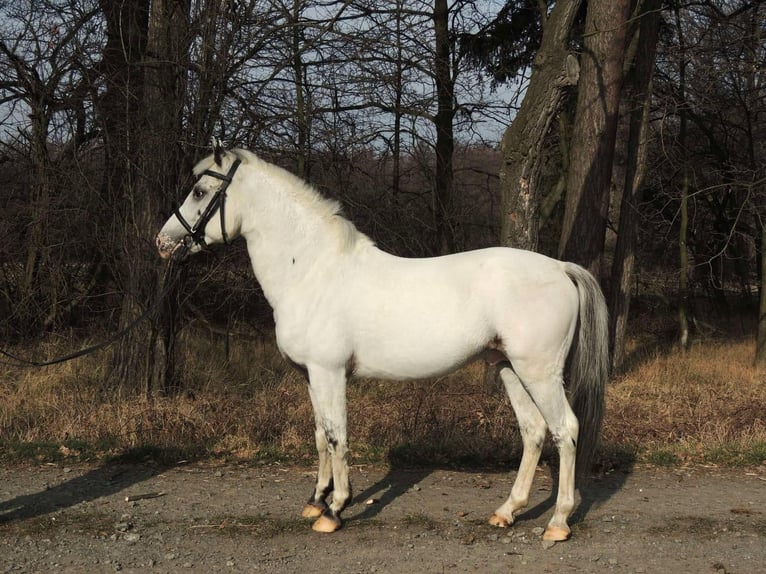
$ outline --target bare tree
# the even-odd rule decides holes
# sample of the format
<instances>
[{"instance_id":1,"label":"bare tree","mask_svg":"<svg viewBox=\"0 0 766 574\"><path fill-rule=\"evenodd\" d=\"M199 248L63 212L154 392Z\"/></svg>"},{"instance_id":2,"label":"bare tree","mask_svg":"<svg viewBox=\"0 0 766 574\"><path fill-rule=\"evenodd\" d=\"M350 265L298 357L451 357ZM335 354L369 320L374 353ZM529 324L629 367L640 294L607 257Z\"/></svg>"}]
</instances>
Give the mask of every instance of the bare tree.
<instances>
[{"instance_id":1,"label":"bare tree","mask_svg":"<svg viewBox=\"0 0 766 574\"><path fill-rule=\"evenodd\" d=\"M123 328L142 312L153 291L153 286L146 233L152 221L153 201L141 193L140 172L137 168L141 163L141 147L135 136L144 132L145 72L143 65L146 54L149 18L149 0L129 0L118 3L102 0L100 4L106 24L106 40L101 67L105 90L97 108L104 135L104 177L102 187L102 199L112 209L102 211L102 233L108 240L104 242L110 257L111 272L123 296L120 312L119 326ZM113 377L120 389L126 392L149 392L152 349L147 345L150 335L142 324L121 339L115 351Z\"/></svg>"},{"instance_id":2,"label":"bare tree","mask_svg":"<svg viewBox=\"0 0 766 574\"><path fill-rule=\"evenodd\" d=\"M581 263L597 276L601 275L600 265L604 242L619 105L623 75L623 68L630 4L629 0L591 0L588 4L578 86L576 111L571 140L565 211L559 253L561 258Z\"/></svg>"},{"instance_id":3,"label":"bare tree","mask_svg":"<svg viewBox=\"0 0 766 574\"><path fill-rule=\"evenodd\" d=\"M619 212L618 234L612 266L610 286L610 332L613 369L620 369L624 359L625 340L632 290L638 223L640 218L639 209L642 197L649 141L649 122L651 107L651 82L655 65L655 55L659 32L661 0L641 0L636 2L633 21L639 23L634 29L622 106L627 125L627 142L624 148L624 171L616 172L618 178L613 184L622 188Z\"/></svg>"},{"instance_id":4,"label":"bare tree","mask_svg":"<svg viewBox=\"0 0 766 574\"><path fill-rule=\"evenodd\" d=\"M0 93L6 114L5 118L14 133L10 141L6 141L11 153L28 166L29 178L26 182L22 209L17 215L24 222L20 249L11 259L23 261L19 278L7 283L8 290L3 290L13 312L8 318L18 334L30 335L42 328L49 328L64 310L73 307L75 300L63 301L63 286L74 273L65 271L65 253L56 247L59 231L67 222L56 215L62 204L60 165L66 159L62 142L56 151L52 149L52 141L61 137L60 127L66 132L67 114L80 106L83 95L77 84L79 45L88 42L88 27L96 12L90 7L73 3L55 3L39 0L29 5L6 5L0 50Z\"/></svg>"},{"instance_id":5,"label":"bare tree","mask_svg":"<svg viewBox=\"0 0 766 574\"><path fill-rule=\"evenodd\" d=\"M145 94L143 110L146 126L152 126L139 134L141 151L141 193L151 201L147 221L150 230L161 226L160 214L168 199L177 197L181 182L185 180L185 148L182 144L184 106L187 92L187 72L189 68L190 18L190 0L153 0L149 17L145 74ZM165 295L162 305L151 323L151 341L148 392L169 394L179 392L182 386L176 375L175 364L175 344L180 315L177 293L168 291L164 274L155 272L154 281ZM142 275L152 276L150 269L143 273L139 270Z\"/></svg>"},{"instance_id":6,"label":"bare tree","mask_svg":"<svg viewBox=\"0 0 766 574\"><path fill-rule=\"evenodd\" d=\"M532 73L524 100L517 114L503 136L501 146L503 161L500 172L502 211L501 241L503 245L532 250L538 250L539 216L540 205L543 195L540 178L544 161L543 146L553 120L559 114L565 88L576 84L579 76L579 64L570 51L570 37L574 20L580 6L580 1L556 2L550 14L541 14L543 25L542 42L534 60Z\"/></svg>"},{"instance_id":7,"label":"bare tree","mask_svg":"<svg viewBox=\"0 0 766 574\"><path fill-rule=\"evenodd\" d=\"M648 192L652 201L645 204L647 222L655 217L663 222L654 232L681 238L675 265L681 264L678 297L680 343L688 345L695 330L700 334L710 333L716 323L729 326L739 304L758 306L752 288L760 279L760 237L764 165L761 151L764 131L763 90L754 61L763 61L763 41L764 25L761 4L743 1L720 4L711 2L680 4L673 9L673 21L661 43L662 55L658 58L655 85L657 106L663 110L655 132L663 143L653 152L652 163L656 166Z\"/></svg>"}]
</instances>

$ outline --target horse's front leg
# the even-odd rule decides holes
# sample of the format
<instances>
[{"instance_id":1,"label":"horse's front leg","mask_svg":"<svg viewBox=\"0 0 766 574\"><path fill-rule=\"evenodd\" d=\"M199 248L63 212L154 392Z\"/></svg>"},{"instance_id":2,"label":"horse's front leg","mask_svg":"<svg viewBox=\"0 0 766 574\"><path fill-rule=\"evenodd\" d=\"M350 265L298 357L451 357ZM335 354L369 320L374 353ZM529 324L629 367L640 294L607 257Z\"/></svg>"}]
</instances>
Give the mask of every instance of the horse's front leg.
<instances>
[{"instance_id":1,"label":"horse's front leg","mask_svg":"<svg viewBox=\"0 0 766 574\"><path fill-rule=\"evenodd\" d=\"M332 464L329 453L325 430L319 426L319 419L315 405L314 409L317 422L317 426L315 430L315 439L319 460L319 464L316 483L315 487L309 499L302 512L302 517L313 519L318 518L328 508L325 500L330 491L333 489L332 472Z\"/></svg>"},{"instance_id":2,"label":"horse's front leg","mask_svg":"<svg viewBox=\"0 0 766 574\"><path fill-rule=\"evenodd\" d=\"M351 489L348 474L347 454L348 450L346 418L346 376L345 369L329 370L322 368L309 368L309 388L316 421L316 441L319 454L319 469L316 487L312 499L304 510L304 516L317 517L312 529L321 532L334 532L341 527L341 513L351 499ZM328 506L324 500L331 488L333 493L331 502Z\"/></svg>"}]
</instances>

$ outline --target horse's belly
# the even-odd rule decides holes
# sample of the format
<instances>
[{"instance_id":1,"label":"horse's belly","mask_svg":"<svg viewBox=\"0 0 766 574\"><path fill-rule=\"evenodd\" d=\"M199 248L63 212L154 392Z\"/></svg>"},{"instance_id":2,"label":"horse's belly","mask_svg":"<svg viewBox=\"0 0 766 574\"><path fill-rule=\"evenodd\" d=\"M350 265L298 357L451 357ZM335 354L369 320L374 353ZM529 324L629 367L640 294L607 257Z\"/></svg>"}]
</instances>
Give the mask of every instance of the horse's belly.
<instances>
[{"instance_id":1,"label":"horse's belly","mask_svg":"<svg viewBox=\"0 0 766 574\"><path fill-rule=\"evenodd\" d=\"M354 356L354 375L362 377L401 380L429 378L446 374L455 370L467 362L474 354L468 354L460 358L454 357L447 357L442 360L431 360L427 357L405 356L388 356L360 357Z\"/></svg>"},{"instance_id":2,"label":"horse's belly","mask_svg":"<svg viewBox=\"0 0 766 574\"><path fill-rule=\"evenodd\" d=\"M415 329L409 332L390 333L386 336L363 339L354 346L354 372L359 376L380 378L403 379L425 378L441 375L452 371L469 361L486 348L489 336L484 334L460 332L455 330L448 333L426 332L422 329Z\"/></svg>"}]
</instances>

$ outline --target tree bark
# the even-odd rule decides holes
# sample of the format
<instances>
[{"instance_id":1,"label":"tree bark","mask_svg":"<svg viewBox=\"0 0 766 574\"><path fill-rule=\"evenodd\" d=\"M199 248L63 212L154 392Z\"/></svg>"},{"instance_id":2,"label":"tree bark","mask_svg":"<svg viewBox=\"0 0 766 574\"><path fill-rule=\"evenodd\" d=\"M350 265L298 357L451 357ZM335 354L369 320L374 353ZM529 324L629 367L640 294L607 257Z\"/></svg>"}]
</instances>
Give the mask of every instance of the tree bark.
<instances>
[{"instance_id":1,"label":"tree bark","mask_svg":"<svg viewBox=\"0 0 766 574\"><path fill-rule=\"evenodd\" d=\"M141 134L142 166L142 192L147 210L145 218L150 229L158 229L161 224L159 217L164 198L175 198L182 178L180 170L184 168L184 152L180 145L182 130L182 114L187 89L185 72L188 68L189 0L153 0L151 10L148 33L144 112L146 116L146 126L152 126ZM176 335L179 328L179 304L175 290L167 294L151 325L151 357L148 387L148 393L174 394L181 390L181 384L176 375L174 358ZM144 275L158 285L158 292L166 292L165 278L154 255L150 253Z\"/></svg>"},{"instance_id":2,"label":"tree bark","mask_svg":"<svg viewBox=\"0 0 766 574\"><path fill-rule=\"evenodd\" d=\"M107 38L102 61L106 90L99 103L99 114L105 141L104 154L105 170L102 194L111 211L106 214L102 232L109 240L104 243L112 274L123 297L120 311L119 328L123 328L142 312L144 303L153 293L154 282L148 279L146 272L147 242L143 234L150 234L145 200L138 191L140 187L138 166L142 163L138 136L142 133L145 81L143 63L146 54L149 8L149 0L127 0L119 3L101 0L101 6L105 17ZM121 339L115 350L111 377L120 391L125 393L146 392L150 383L149 368L152 353L149 329L142 323Z\"/></svg>"},{"instance_id":3,"label":"tree bark","mask_svg":"<svg viewBox=\"0 0 766 574\"><path fill-rule=\"evenodd\" d=\"M676 23L679 40L679 114L680 118L679 133L679 145L682 156L682 178L680 191L680 214L678 246L679 252L679 279L678 296L679 346L682 351L686 350L690 344L689 337L689 290L688 286L689 268L687 240L689 219L688 212L689 180L690 180L689 167L686 154L687 141L687 109L685 101L686 97L686 69L687 65L685 41L680 18L680 10L677 6L675 10Z\"/></svg>"},{"instance_id":4,"label":"tree bark","mask_svg":"<svg viewBox=\"0 0 766 574\"><path fill-rule=\"evenodd\" d=\"M30 153L32 162L33 176L29 202L31 217L25 243L27 251L23 279L20 289L21 315L19 323L25 335L31 334L46 323L46 316L55 316L57 302L55 296L45 301L44 285L48 284L52 290L55 283L50 276L46 277L51 271L51 262L48 255L50 250L48 237L51 191L50 173L51 169L47 142L51 112L50 105L45 102L45 85L30 85L30 97L27 102L31 110L32 127L30 137Z\"/></svg>"},{"instance_id":5,"label":"tree bark","mask_svg":"<svg viewBox=\"0 0 766 574\"><path fill-rule=\"evenodd\" d=\"M588 4L575 119L572 135L565 210L559 252L560 258L580 263L599 278L607 219L612 166L618 119L619 104L623 75L623 63L626 45L627 27L630 5L629 0L592 0Z\"/></svg>"},{"instance_id":6,"label":"tree bark","mask_svg":"<svg viewBox=\"0 0 766 574\"><path fill-rule=\"evenodd\" d=\"M753 364L766 369L766 189L763 181L756 181L759 172L763 172L759 165L763 160L757 151L759 134L763 135L764 114L757 111L766 91L759 79L762 71L758 64L759 52L763 53L762 21L763 17L759 12L760 5L756 3L751 9L749 39L746 45L745 60L747 67L746 85L747 89L746 104L749 117L747 136L747 145L749 165L753 179L755 203L754 229L759 238L756 254L757 276L759 280L759 301L757 323L756 350Z\"/></svg>"},{"instance_id":7,"label":"tree bark","mask_svg":"<svg viewBox=\"0 0 766 574\"><path fill-rule=\"evenodd\" d=\"M291 14L289 15L292 30L291 41L291 63L295 86L295 116L297 136L296 173L304 179L309 179L311 166L310 157L310 142L311 126L309 104L304 80L303 43L303 29L300 23L304 2L300 0L294 0Z\"/></svg>"},{"instance_id":8,"label":"tree bark","mask_svg":"<svg viewBox=\"0 0 766 574\"><path fill-rule=\"evenodd\" d=\"M543 163L543 144L553 119L557 115L566 87L578 83L579 65L568 49L568 42L573 21L581 4L579 0L558 1L545 22L542 43L533 64L533 69L526 95L519 111L513 121L504 133L501 144L502 160L500 175L502 225L501 245L537 251L541 193L539 187L541 170Z\"/></svg>"},{"instance_id":9,"label":"tree bark","mask_svg":"<svg viewBox=\"0 0 766 574\"><path fill-rule=\"evenodd\" d=\"M648 146L648 127L652 91L651 86L659 28L659 10L662 0L644 0L639 7L640 19L634 63L627 77L627 96L625 100L629 107L627 112L629 125L623 189L620 210L617 239L611 274L610 311L610 337L612 353L612 366L614 370L620 369L624 359L624 344L630 305L638 225L638 206L641 200Z\"/></svg>"},{"instance_id":10,"label":"tree bark","mask_svg":"<svg viewBox=\"0 0 766 574\"><path fill-rule=\"evenodd\" d=\"M759 300L758 317L757 339L755 361L755 365L766 369L766 219L760 219L760 281L759 288L760 296Z\"/></svg>"},{"instance_id":11,"label":"tree bark","mask_svg":"<svg viewBox=\"0 0 766 574\"><path fill-rule=\"evenodd\" d=\"M434 121L436 132L436 145L434 209L435 226L437 237L437 248L441 254L453 253L455 246L454 227L454 183L453 164L454 146L453 127L454 105L454 82L450 57L452 52L449 34L449 9L446 0L435 0L433 17L435 34L435 63L434 74L437 97L437 111Z\"/></svg>"}]
</instances>

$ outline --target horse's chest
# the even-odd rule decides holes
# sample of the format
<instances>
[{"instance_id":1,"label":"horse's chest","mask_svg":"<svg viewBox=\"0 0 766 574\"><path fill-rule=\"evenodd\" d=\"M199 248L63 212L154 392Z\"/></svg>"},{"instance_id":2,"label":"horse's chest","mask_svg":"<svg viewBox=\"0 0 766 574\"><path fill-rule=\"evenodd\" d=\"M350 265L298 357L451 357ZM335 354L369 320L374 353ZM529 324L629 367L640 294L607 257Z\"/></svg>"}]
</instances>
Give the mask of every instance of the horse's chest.
<instances>
[{"instance_id":1,"label":"horse's chest","mask_svg":"<svg viewBox=\"0 0 766 574\"><path fill-rule=\"evenodd\" d=\"M331 366L335 364L344 365L351 354L338 320L330 315L321 316L317 313L297 313L292 310L287 312L275 313L275 325L277 345L282 353L295 363L306 366L315 363Z\"/></svg>"}]
</instances>

